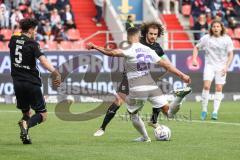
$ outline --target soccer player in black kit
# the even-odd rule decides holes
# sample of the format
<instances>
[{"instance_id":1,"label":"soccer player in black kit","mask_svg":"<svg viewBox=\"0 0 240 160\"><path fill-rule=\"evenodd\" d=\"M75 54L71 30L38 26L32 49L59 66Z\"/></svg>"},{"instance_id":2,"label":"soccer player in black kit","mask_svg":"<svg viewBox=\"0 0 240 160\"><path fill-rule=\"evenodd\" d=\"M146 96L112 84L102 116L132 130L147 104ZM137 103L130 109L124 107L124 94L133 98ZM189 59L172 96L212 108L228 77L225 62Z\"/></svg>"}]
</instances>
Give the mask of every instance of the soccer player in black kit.
<instances>
[{"instance_id":1,"label":"soccer player in black kit","mask_svg":"<svg viewBox=\"0 0 240 160\"><path fill-rule=\"evenodd\" d=\"M38 124L46 120L47 116L46 104L42 93L41 88L42 83L41 80L40 73L37 67L36 60L38 59L44 68L45 67L50 73L51 71L52 76L56 78L53 82L53 85L59 86L61 81L61 77L59 73L46 58L40 50L39 45L34 39L37 31L38 21L34 19L28 18L20 21L21 35L17 36L12 36L9 43L11 62L11 75L13 80L14 88L15 93L17 101L17 108L21 110L23 115L21 119L18 124L20 128L20 137L24 145L25 144L30 144L32 143L28 133L28 130ZM35 114L31 116L31 109L35 110Z\"/></svg>"},{"instance_id":2,"label":"soccer player in black kit","mask_svg":"<svg viewBox=\"0 0 240 160\"><path fill-rule=\"evenodd\" d=\"M142 37L140 41L142 44L147 46L154 50L158 55L158 56L162 58L170 63L170 62L164 52L160 45L156 41L164 32L162 25L156 22L147 22L149 23L144 23L141 27L141 33ZM127 76L125 72L124 74L123 72L122 81L118 89L117 94L118 95L115 101L110 105L104 118L103 122L101 126L94 134L94 136L102 136L105 132L105 128L115 115L117 111L124 102L125 99L129 92ZM175 99L170 103L172 104L168 104L162 108L162 112L169 117L173 117L174 114L178 111L184 97L191 92L191 88L187 87L186 88L179 90L174 91L175 95L176 95ZM158 108L153 108L151 118L147 125L154 127L155 128L160 125L157 122L158 116L161 110Z\"/></svg>"}]
</instances>

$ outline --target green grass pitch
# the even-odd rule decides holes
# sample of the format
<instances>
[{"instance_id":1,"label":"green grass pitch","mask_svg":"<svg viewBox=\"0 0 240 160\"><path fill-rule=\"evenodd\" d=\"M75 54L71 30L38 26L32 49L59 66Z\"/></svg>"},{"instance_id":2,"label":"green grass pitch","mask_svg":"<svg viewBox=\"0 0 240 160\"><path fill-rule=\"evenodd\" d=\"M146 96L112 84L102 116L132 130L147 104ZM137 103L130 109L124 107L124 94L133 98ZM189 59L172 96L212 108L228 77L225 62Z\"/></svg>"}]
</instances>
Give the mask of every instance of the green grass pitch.
<instances>
[{"instance_id":1,"label":"green grass pitch","mask_svg":"<svg viewBox=\"0 0 240 160\"><path fill-rule=\"evenodd\" d=\"M207 121L200 121L200 103L186 102L183 105L179 113L179 118L175 120L160 119L160 123L168 126L172 132L172 136L171 141L160 142L154 140L153 129L147 126L148 133L152 139L152 143L142 143L132 142L131 140L139 136L139 135L133 127L130 121L120 116L118 116L111 122L106 131L106 134L102 137L93 137L93 134L102 122L103 116L89 121L81 122L68 122L60 120L54 115L54 105L48 105L49 114L48 119L45 123L38 126L30 130L30 135L33 141L33 145L22 145L19 136L19 130L17 123L21 116L20 112L17 112L14 105L0 105L0 160L24 160L22 159L31 160L98 160L226 160L236 160L240 159L240 107L239 102L224 102L221 107L218 121L211 121L209 115ZM71 108L72 112L83 112L97 105L93 103L74 104ZM146 104L141 114L150 113L151 109L149 104ZM127 111L123 105L118 113L122 116ZM209 111L212 111L212 102L209 105Z\"/></svg>"}]
</instances>

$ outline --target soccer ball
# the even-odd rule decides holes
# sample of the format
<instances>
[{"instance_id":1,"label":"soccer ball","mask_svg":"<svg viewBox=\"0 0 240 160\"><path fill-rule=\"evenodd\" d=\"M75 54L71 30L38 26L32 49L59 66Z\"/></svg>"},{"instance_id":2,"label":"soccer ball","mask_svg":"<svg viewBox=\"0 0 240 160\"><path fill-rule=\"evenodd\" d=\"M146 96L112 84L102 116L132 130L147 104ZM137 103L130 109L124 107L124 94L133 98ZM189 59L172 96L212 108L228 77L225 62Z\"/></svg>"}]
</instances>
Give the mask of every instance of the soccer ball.
<instances>
[{"instance_id":1,"label":"soccer ball","mask_svg":"<svg viewBox=\"0 0 240 160\"><path fill-rule=\"evenodd\" d=\"M164 125L160 125L160 126L155 129L154 128L154 133L156 140L161 141L169 141L171 137L171 131L168 127Z\"/></svg>"}]
</instances>

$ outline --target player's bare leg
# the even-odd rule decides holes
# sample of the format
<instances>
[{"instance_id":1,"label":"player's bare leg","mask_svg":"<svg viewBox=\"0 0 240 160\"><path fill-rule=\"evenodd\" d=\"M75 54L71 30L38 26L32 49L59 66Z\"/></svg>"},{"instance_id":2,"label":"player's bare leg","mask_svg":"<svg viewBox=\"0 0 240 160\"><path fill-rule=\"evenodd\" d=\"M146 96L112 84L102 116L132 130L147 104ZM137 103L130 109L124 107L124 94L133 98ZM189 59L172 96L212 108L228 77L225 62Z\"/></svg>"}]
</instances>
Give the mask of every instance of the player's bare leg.
<instances>
[{"instance_id":1,"label":"player's bare leg","mask_svg":"<svg viewBox=\"0 0 240 160\"><path fill-rule=\"evenodd\" d=\"M207 80L204 80L202 95L202 106L201 119L204 120L206 119L207 115L207 110L209 97L209 93L211 85L211 81Z\"/></svg>"},{"instance_id":2,"label":"player's bare leg","mask_svg":"<svg viewBox=\"0 0 240 160\"><path fill-rule=\"evenodd\" d=\"M221 84L217 84L215 85L215 89L214 104L214 109L212 113L211 118L213 120L217 120L218 118L218 111L220 107L221 102L223 97L222 93L223 85Z\"/></svg>"}]
</instances>

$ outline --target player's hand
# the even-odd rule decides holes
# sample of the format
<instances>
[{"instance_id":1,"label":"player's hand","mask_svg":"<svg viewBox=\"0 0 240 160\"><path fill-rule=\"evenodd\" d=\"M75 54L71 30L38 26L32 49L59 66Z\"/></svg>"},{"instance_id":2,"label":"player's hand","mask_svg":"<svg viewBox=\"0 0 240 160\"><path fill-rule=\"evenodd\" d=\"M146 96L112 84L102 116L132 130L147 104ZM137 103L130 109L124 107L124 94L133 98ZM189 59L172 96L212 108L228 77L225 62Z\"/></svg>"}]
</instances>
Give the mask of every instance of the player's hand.
<instances>
[{"instance_id":1,"label":"player's hand","mask_svg":"<svg viewBox=\"0 0 240 160\"><path fill-rule=\"evenodd\" d=\"M53 89L57 89L57 87L59 87L61 83L61 75L57 69L56 69L52 72L51 76L52 80L52 85Z\"/></svg>"},{"instance_id":2,"label":"player's hand","mask_svg":"<svg viewBox=\"0 0 240 160\"><path fill-rule=\"evenodd\" d=\"M221 71L221 75L224 76L227 74L227 66L225 66Z\"/></svg>"},{"instance_id":3,"label":"player's hand","mask_svg":"<svg viewBox=\"0 0 240 160\"><path fill-rule=\"evenodd\" d=\"M196 67L199 65L197 59L193 59L192 61L192 65Z\"/></svg>"},{"instance_id":4,"label":"player's hand","mask_svg":"<svg viewBox=\"0 0 240 160\"><path fill-rule=\"evenodd\" d=\"M91 42L89 42L86 46L87 49L90 50L95 48L95 45Z\"/></svg>"},{"instance_id":5,"label":"player's hand","mask_svg":"<svg viewBox=\"0 0 240 160\"><path fill-rule=\"evenodd\" d=\"M185 83L190 84L191 83L191 79L188 75L184 74L181 78Z\"/></svg>"}]
</instances>

